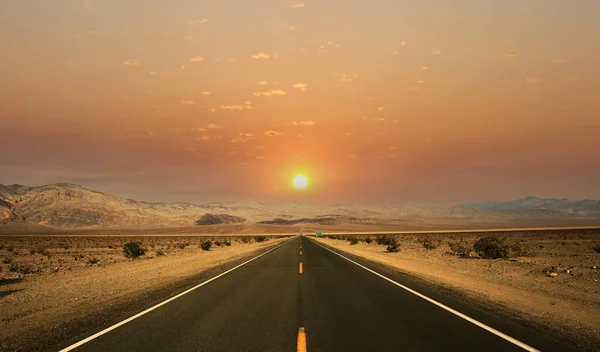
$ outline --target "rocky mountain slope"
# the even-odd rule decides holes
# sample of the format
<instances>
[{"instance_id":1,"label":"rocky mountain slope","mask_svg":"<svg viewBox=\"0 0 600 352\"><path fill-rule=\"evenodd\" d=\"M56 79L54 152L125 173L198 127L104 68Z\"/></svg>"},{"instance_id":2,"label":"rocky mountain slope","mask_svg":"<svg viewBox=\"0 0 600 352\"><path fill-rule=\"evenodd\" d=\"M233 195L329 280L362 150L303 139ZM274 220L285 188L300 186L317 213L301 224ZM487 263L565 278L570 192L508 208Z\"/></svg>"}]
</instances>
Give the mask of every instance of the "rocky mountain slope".
<instances>
[{"instance_id":1,"label":"rocky mountain slope","mask_svg":"<svg viewBox=\"0 0 600 352\"><path fill-rule=\"evenodd\" d=\"M255 202L216 202L203 204L175 203L153 203L120 198L91 190L74 184L53 184L33 187L20 185L0 185L0 225L9 226L20 224L59 228L130 228L189 227L203 225L228 224L247 224L252 223L280 225L314 224L332 226L343 224L396 226L410 222L433 223L440 220L486 222L507 222L526 219L600 219L600 201L586 200L576 201L530 197L508 202L467 203L451 207L410 207L402 206L392 207L292 204L267 204Z\"/></svg>"}]
</instances>

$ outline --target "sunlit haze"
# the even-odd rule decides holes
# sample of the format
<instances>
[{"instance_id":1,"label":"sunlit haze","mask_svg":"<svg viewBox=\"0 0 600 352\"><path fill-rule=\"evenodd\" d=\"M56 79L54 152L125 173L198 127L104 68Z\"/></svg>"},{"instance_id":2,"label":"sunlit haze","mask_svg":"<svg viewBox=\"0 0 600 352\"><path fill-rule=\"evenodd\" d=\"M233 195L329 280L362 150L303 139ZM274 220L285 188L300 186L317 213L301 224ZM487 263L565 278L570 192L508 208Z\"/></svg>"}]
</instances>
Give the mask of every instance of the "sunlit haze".
<instances>
[{"instance_id":1,"label":"sunlit haze","mask_svg":"<svg viewBox=\"0 0 600 352\"><path fill-rule=\"evenodd\" d=\"M505 200L531 195L545 197L600 198L600 0L533 0L529 1L457 0L406 1L394 0L348 1L220 0L193 1L123 0L5 0L0 3L0 183L41 184L71 182L124 197L160 201L251 200L269 202L446 205L468 201ZM289 181L300 173L308 176L311 185L300 193Z\"/></svg>"}]
</instances>

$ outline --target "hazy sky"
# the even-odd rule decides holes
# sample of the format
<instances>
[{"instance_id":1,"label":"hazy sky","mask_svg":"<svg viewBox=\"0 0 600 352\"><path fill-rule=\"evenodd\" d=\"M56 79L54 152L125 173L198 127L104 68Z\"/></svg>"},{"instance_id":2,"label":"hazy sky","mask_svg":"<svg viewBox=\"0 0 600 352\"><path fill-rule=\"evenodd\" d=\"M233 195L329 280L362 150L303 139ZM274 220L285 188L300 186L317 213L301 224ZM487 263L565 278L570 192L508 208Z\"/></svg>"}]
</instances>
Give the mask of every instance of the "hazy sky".
<instances>
[{"instance_id":1,"label":"hazy sky","mask_svg":"<svg viewBox=\"0 0 600 352\"><path fill-rule=\"evenodd\" d=\"M240 200L343 203L444 204L482 200L504 200L530 195L577 198L600 198L600 3L596 0L441 0L419 1L387 0L308 0L301 2L281 0L0 0L0 183L42 184L69 181L118 195L147 200L183 201ZM290 177L300 171L312 181L309 189L301 192L290 189Z\"/></svg>"}]
</instances>

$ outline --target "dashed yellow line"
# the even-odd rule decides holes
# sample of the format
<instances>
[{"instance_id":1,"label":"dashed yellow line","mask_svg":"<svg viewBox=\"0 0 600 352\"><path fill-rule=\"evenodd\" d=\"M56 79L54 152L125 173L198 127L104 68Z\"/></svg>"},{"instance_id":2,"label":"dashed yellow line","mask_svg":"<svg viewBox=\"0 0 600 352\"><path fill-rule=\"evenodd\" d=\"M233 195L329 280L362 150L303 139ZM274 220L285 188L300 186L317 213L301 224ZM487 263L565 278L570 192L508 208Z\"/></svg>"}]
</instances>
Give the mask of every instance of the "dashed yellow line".
<instances>
[{"instance_id":1,"label":"dashed yellow line","mask_svg":"<svg viewBox=\"0 0 600 352\"><path fill-rule=\"evenodd\" d=\"M299 273L302 274L303 270L303 266L301 261L299 264Z\"/></svg>"},{"instance_id":2,"label":"dashed yellow line","mask_svg":"<svg viewBox=\"0 0 600 352\"><path fill-rule=\"evenodd\" d=\"M302 328L299 328L297 340L297 352L305 352L307 351L306 342L306 335L304 327L300 327Z\"/></svg>"}]
</instances>

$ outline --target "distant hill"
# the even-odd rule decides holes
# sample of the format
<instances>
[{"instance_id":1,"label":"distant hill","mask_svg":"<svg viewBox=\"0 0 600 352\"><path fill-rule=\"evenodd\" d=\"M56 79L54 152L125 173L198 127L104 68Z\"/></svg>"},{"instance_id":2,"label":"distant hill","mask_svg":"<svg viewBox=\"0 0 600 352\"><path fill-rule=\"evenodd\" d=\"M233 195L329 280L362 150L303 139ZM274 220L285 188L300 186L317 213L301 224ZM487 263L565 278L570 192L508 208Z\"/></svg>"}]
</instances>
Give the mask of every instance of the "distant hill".
<instances>
[{"instance_id":1,"label":"distant hill","mask_svg":"<svg viewBox=\"0 0 600 352\"><path fill-rule=\"evenodd\" d=\"M455 206L459 208L476 209L485 210L489 212L527 214L531 216L537 214L540 216L546 215L561 216L600 217L600 200L570 200L563 198L559 199L553 198L540 198L532 196L519 199L505 202L466 203Z\"/></svg>"},{"instance_id":2,"label":"distant hill","mask_svg":"<svg viewBox=\"0 0 600 352\"><path fill-rule=\"evenodd\" d=\"M540 222L567 220L590 220L600 219L600 200L575 200L529 197L507 202L467 203L449 207L369 206L320 205L308 204L270 204L254 202L215 202L203 204L175 203L154 203L121 198L95 191L73 184L62 183L34 187L22 185L0 185L0 226L10 232L19 228L32 232L51 229L159 228L188 227L227 224L253 224L299 226L323 225L328 227L343 226L380 226L392 227L417 225L423 227L457 223L482 225L494 223L507 224L532 220Z\"/></svg>"},{"instance_id":3,"label":"distant hill","mask_svg":"<svg viewBox=\"0 0 600 352\"><path fill-rule=\"evenodd\" d=\"M205 225L226 224L241 223L247 221L241 217L224 214L213 214L207 213L196 221L196 225Z\"/></svg>"}]
</instances>

